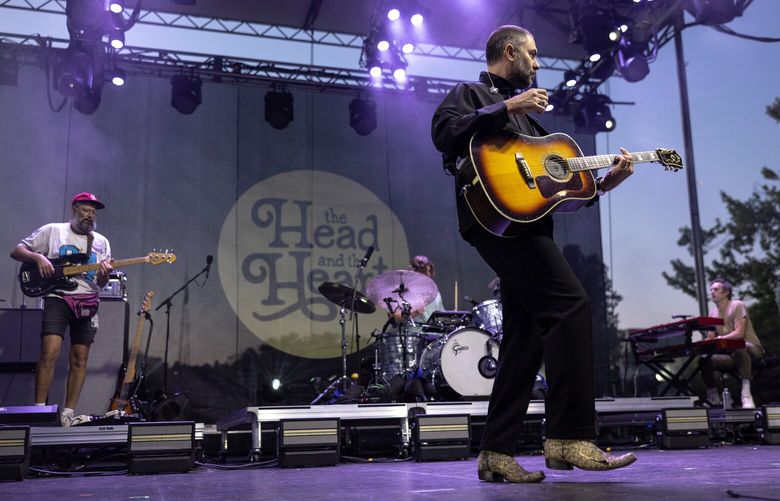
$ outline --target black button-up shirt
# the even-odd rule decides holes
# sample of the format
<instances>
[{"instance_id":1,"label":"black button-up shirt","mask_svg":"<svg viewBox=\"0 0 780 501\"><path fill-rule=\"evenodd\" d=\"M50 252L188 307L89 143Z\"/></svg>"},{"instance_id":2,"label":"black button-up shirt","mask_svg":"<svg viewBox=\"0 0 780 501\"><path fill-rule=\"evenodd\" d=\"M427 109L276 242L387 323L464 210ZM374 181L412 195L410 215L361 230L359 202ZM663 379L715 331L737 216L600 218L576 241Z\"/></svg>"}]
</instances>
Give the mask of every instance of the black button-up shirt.
<instances>
[{"instance_id":1,"label":"black button-up shirt","mask_svg":"<svg viewBox=\"0 0 780 501\"><path fill-rule=\"evenodd\" d=\"M547 131L536 121L524 114L509 114L504 101L517 93L517 89L506 79L487 72L481 72L479 82L465 82L459 84L449 92L435 112L432 121L432 136L434 145L443 155L443 163L446 171L455 175L455 184L459 225L459 229L466 239L468 231L478 225L460 192L467 180L459 176L455 167L458 159L468 156L467 150L470 138L478 131L487 130L507 130L531 136L547 135Z\"/></svg>"}]
</instances>

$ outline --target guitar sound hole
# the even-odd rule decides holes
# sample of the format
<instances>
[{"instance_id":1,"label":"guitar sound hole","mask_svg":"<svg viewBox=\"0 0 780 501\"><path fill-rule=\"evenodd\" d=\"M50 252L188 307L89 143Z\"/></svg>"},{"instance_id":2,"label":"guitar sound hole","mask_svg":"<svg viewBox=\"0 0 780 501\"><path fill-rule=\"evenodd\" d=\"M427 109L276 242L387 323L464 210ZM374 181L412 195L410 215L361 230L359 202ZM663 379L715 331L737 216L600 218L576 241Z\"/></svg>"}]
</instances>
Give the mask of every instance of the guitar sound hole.
<instances>
[{"instance_id":1,"label":"guitar sound hole","mask_svg":"<svg viewBox=\"0 0 780 501\"><path fill-rule=\"evenodd\" d=\"M569 176L569 171L563 158L559 156L550 156L545 159L544 163L545 169L549 176L556 179L563 180Z\"/></svg>"}]
</instances>

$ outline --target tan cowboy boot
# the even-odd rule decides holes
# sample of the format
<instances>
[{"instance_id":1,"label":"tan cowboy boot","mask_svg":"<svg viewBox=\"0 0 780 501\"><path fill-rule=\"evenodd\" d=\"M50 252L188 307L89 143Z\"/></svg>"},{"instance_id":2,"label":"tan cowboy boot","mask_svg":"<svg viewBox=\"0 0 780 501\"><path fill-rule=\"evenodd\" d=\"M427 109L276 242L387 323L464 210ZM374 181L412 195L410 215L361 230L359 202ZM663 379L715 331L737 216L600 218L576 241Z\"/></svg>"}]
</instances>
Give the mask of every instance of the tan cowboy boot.
<instances>
[{"instance_id":1,"label":"tan cowboy boot","mask_svg":"<svg viewBox=\"0 0 780 501\"><path fill-rule=\"evenodd\" d=\"M547 467L551 469L571 470L576 465L579 469L597 471L610 470L627 466L635 461L636 457L632 452L619 456L612 456L601 450L593 443L583 440L547 439L544 444L544 453Z\"/></svg>"},{"instance_id":2,"label":"tan cowboy boot","mask_svg":"<svg viewBox=\"0 0 780 501\"><path fill-rule=\"evenodd\" d=\"M528 472L517 463L512 456L505 454L486 450L479 452L478 463L478 476L480 480L491 482L499 482L503 480L514 483L527 483L540 482L545 478L545 474L541 471L533 472Z\"/></svg>"}]
</instances>

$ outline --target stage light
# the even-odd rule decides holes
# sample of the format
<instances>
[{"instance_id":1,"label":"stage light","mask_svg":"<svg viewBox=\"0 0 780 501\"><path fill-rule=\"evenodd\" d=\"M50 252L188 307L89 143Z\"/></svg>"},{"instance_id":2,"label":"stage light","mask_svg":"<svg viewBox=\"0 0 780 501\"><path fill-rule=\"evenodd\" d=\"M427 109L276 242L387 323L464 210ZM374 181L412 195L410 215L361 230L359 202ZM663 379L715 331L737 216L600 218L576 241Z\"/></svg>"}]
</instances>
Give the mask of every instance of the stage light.
<instances>
[{"instance_id":1,"label":"stage light","mask_svg":"<svg viewBox=\"0 0 780 501\"><path fill-rule=\"evenodd\" d=\"M294 118L293 95L288 92L277 92L274 86L265 96L265 120L274 128L278 130L285 129Z\"/></svg>"},{"instance_id":2,"label":"stage light","mask_svg":"<svg viewBox=\"0 0 780 501\"><path fill-rule=\"evenodd\" d=\"M549 101L545 109L546 112L550 112L554 110L555 109L555 105L553 103L549 103Z\"/></svg>"},{"instance_id":3,"label":"stage light","mask_svg":"<svg viewBox=\"0 0 780 501\"><path fill-rule=\"evenodd\" d=\"M613 30L609 33L608 37L610 41L615 42L619 40L621 36L621 34L620 30Z\"/></svg>"},{"instance_id":4,"label":"stage light","mask_svg":"<svg viewBox=\"0 0 780 501\"><path fill-rule=\"evenodd\" d=\"M275 378L272 381L271 386L273 390L279 390L279 389L281 386L281 382L279 379Z\"/></svg>"},{"instance_id":5,"label":"stage light","mask_svg":"<svg viewBox=\"0 0 780 501\"><path fill-rule=\"evenodd\" d=\"M419 26L423 24L424 20L424 19L423 15L419 13L415 13L415 14L411 16L410 21L414 26Z\"/></svg>"},{"instance_id":6,"label":"stage light","mask_svg":"<svg viewBox=\"0 0 780 501\"><path fill-rule=\"evenodd\" d=\"M661 414L656 417L657 426L661 428L656 431L660 439L659 444L661 448L670 449L679 449L696 448L709 445L709 410L705 408L697 408L683 409L664 409Z\"/></svg>"},{"instance_id":7,"label":"stage light","mask_svg":"<svg viewBox=\"0 0 780 501\"><path fill-rule=\"evenodd\" d=\"M742 13L740 9L740 4L745 4L744 0L687 0L685 9L693 15L697 22L706 25L715 25L726 24Z\"/></svg>"},{"instance_id":8,"label":"stage light","mask_svg":"<svg viewBox=\"0 0 780 501\"><path fill-rule=\"evenodd\" d=\"M126 79L126 75L124 71L120 68L114 68L109 71L109 77L111 82L116 86L124 86Z\"/></svg>"},{"instance_id":9,"label":"stage light","mask_svg":"<svg viewBox=\"0 0 780 501\"><path fill-rule=\"evenodd\" d=\"M372 100L356 98L349 103L349 113L350 115L349 124L355 131L358 135L365 136L371 133L377 126L376 103Z\"/></svg>"},{"instance_id":10,"label":"stage light","mask_svg":"<svg viewBox=\"0 0 780 501\"><path fill-rule=\"evenodd\" d=\"M603 53L613 46L620 36L620 31L615 28L617 24L614 19L615 17L614 13L610 8L591 6L580 6L580 10L579 14L575 19L576 32L571 40L575 42L581 42L585 49L589 54L598 53Z\"/></svg>"},{"instance_id":11,"label":"stage light","mask_svg":"<svg viewBox=\"0 0 780 501\"><path fill-rule=\"evenodd\" d=\"M641 44L632 44L624 39L616 51L614 57L618 70L625 80L629 82L637 82L642 80L648 75L650 70L644 48Z\"/></svg>"},{"instance_id":12,"label":"stage light","mask_svg":"<svg viewBox=\"0 0 780 501\"><path fill-rule=\"evenodd\" d=\"M414 454L417 461L467 459L470 455L470 415L434 415L430 416L422 414L418 414L411 419Z\"/></svg>"},{"instance_id":13,"label":"stage light","mask_svg":"<svg viewBox=\"0 0 780 501\"><path fill-rule=\"evenodd\" d=\"M574 87L578 82L578 80L575 72L571 70L568 70L564 72L564 81L566 86L569 87Z\"/></svg>"},{"instance_id":14,"label":"stage light","mask_svg":"<svg viewBox=\"0 0 780 501\"><path fill-rule=\"evenodd\" d=\"M195 423L191 421L150 422L128 422L128 459L127 468L129 474L187 472L193 468L194 464L195 432Z\"/></svg>"},{"instance_id":15,"label":"stage light","mask_svg":"<svg viewBox=\"0 0 780 501\"><path fill-rule=\"evenodd\" d=\"M601 54L597 53L590 55L589 60L592 62L596 62L600 60L601 58Z\"/></svg>"},{"instance_id":16,"label":"stage light","mask_svg":"<svg viewBox=\"0 0 780 501\"><path fill-rule=\"evenodd\" d=\"M124 9L123 0L111 0L110 4L109 5L109 10L113 13L117 14L122 13Z\"/></svg>"},{"instance_id":17,"label":"stage light","mask_svg":"<svg viewBox=\"0 0 780 501\"><path fill-rule=\"evenodd\" d=\"M102 89L98 88L85 88L80 95L74 96L73 106L80 112L87 115L93 115L98 108L101 102L101 93Z\"/></svg>"},{"instance_id":18,"label":"stage light","mask_svg":"<svg viewBox=\"0 0 780 501\"><path fill-rule=\"evenodd\" d=\"M387 12L387 18L391 21L397 21L400 17L400 12L398 9L395 8L391 9Z\"/></svg>"},{"instance_id":19,"label":"stage light","mask_svg":"<svg viewBox=\"0 0 780 501\"><path fill-rule=\"evenodd\" d=\"M577 132L588 133L608 132L615 129L616 122L612 115L609 106L610 102L609 97L601 94L587 94L582 97L578 104L578 108L574 116L575 129Z\"/></svg>"},{"instance_id":20,"label":"stage light","mask_svg":"<svg viewBox=\"0 0 780 501\"><path fill-rule=\"evenodd\" d=\"M79 1L70 1L66 2L66 20L67 27L71 40L86 40L95 42L99 42L105 34L108 14L104 0L83 0Z\"/></svg>"},{"instance_id":21,"label":"stage light","mask_svg":"<svg viewBox=\"0 0 780 501\"><path fill-rule=\"evenodd\" d=\"M27 474L30 457L30 426L2 426L0 429L0 480L11 480L22 481Z\"/></svg>"},{"instance_id":22,"label":"stage light","mask_svg":"<svg viewBox=\"0 0 780 501\"><path fill-rule=\"evenodd\" d=\"M381 67L377 66L372 66L369 72L370 74L373 78L377 78L381 77L382 73L382 71Z\"/></svg>"},{"instance_id":23,"label":"stage light","mask_svg":"<svg viewBox=\"0 0 780 501\"><path fill-rule=\"evenodd\" d=\"M619 29L623 33L627 32L628 28L629 27L625 24L622 24Z\"/></svg>"},{"instance_id":24,"label":"stage light","mask_svg":"<svg viewBox=\"0 0 780 501\"><path fill-rule=\"evenodd\" d=\"M192 114L202 102L202 82L200 78L196 76L175 75L171 80L172 89L171 100L172 107L181 113L187 115Z\"/></svg>"},{"instance_id":25,"label":"stage light","mask_svg":"<svg viewBox=\"0 0 780 501\"><path fill-rule=\"evenodd\" d=\"M125 44L125 36L124 32L118 29L112 29L109 33L109 38L110 44L114 49L118 50L123 48Z\"/></svg>"},{"instance_id":26,"label":"stage light","mask_svg":"<svg viewBox=\"0 0 780 501\"><path fill-rule=\"evenodd\" d=\"M413 43L409 42L406 43L402 45L402 52L405 54L409 54L413 52L415 47Z\"/></svg>"},{"instance_id":27,"label":"stage light","mask_svg":"<svg viewBox=\"0 0 780 501\"><path fill-rule=\"evenodd\" d=\"M279 426L277 447L279 466L284 467L317 466L334 465L340 462L340 418L327 418L325 419L282 419Z\"/></svg>"},{"instance_id":28,"label":"stage light","mask_svg":"<svg viewBox=\"0 0 780 501\"><path fill-rule=\"evenodd\" d=\"M398 68L393 71L393 75L395 80L400 83L405 82L407 77L406 72L404 68Z\"/></svg>"},{"instance_id":29,"label":"stage light","mask_svg":"<svg viewBox=\"0 0 780 501\"><path fill-rule=\"evenodd\" d=\"M382 40L377 43L377 49L380 51L387 51L390 47L390 43L386 40Z\"/></svg>"}]
</instances>

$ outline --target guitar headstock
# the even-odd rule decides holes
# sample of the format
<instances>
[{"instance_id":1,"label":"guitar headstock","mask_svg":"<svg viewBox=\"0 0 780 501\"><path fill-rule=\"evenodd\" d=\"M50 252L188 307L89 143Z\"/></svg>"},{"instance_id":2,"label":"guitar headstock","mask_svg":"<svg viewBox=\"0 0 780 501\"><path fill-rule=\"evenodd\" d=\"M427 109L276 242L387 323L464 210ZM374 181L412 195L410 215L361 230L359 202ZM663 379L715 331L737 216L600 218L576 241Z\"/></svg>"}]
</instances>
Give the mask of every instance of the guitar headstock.
<instances>
[{"instance_id":1,"label":"guitar headstock","mask_svg":"<svg viewBox=\"0 0 780 501\"><path fill-rule=\"evenodd\" d=\"M142 305L139 311L139 315L142 315L151 309L151 301L155 294L152 290L146 292Z\"/></svg>"},{"instance_id":2,"label":"guitar headstock","mask_svg":"<svg viewBox=\"0 0 780 501\"><path fill-rule=\"evenodd\" d=\"M682 159L676 150L667 148L659 148L655 150L658 157L658 162L665 166L665 170L676 172L683 168L683 164Z\"/></svg>"},{"instance_id":3,"label":"guitar headstock","mask_svg":"<svg viewBox=\"0 0 780 501\"><path fill-rule=\"evenodd\" d=\"M166 251L164 252L159 252L153 251L146 256L150 264L157 265L165 263L173 264L177 259L175 254Z\"/></svg>"}]
</instances>

